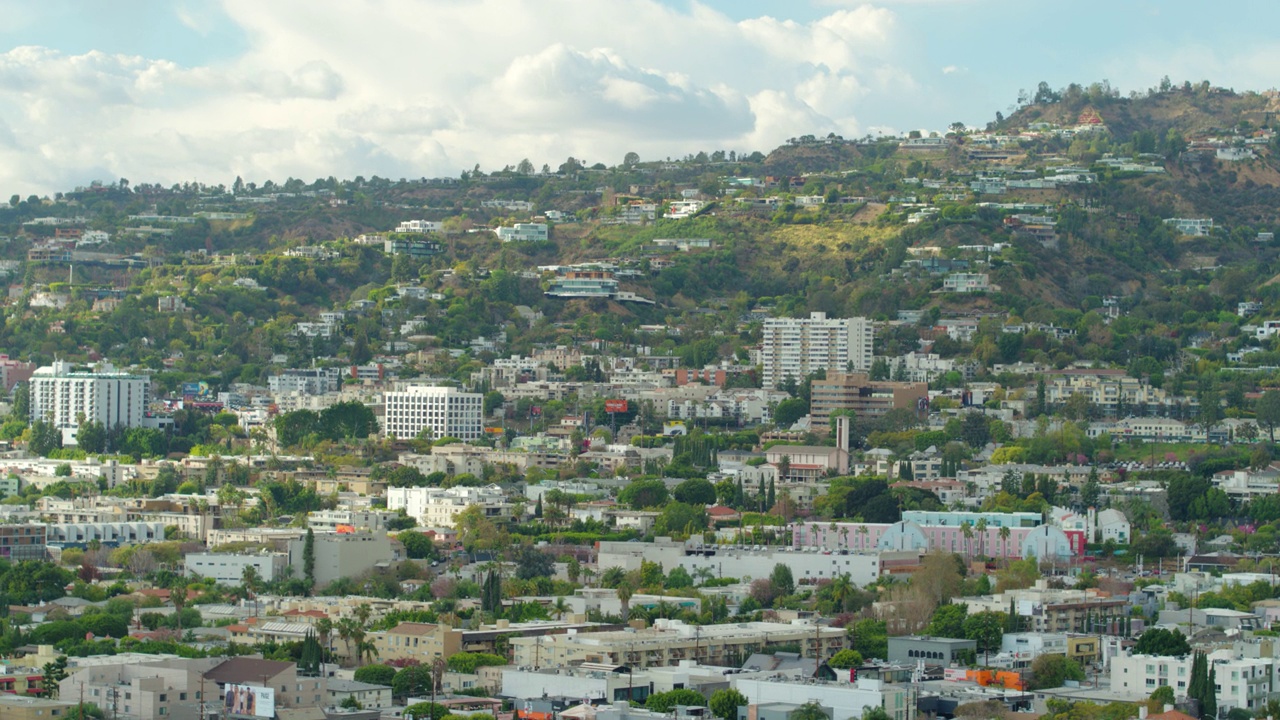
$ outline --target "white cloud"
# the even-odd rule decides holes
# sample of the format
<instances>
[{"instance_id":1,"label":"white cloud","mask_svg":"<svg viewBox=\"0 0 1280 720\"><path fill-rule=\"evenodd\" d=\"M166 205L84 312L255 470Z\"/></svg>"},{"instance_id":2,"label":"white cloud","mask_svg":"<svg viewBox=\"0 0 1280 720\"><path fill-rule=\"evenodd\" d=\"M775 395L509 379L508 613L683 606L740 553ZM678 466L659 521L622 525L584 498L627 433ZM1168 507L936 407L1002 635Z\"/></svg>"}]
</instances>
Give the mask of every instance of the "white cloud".
<instances>
[{"instance_id":1,"label":"white cloud","mask_svg":"<svg viewBox=\"0 0 1280 720\"><path fill-rule=\"evenodd\" d=\"M587 0L382 0L378 2L317 3L300 0L223 0L226 18L246 34L247 50L229 61L189 68L158 58L92 52L76 55L38 47L18 47L0 55L0 112L11 128L0 127L0 147L9 161L0 165L0 190L49 192L93 179L125 176L136 182L259 180L336 175L449 176L478 163L488 170L527 159L555 165L569 155L612 164L632 149L647 158L716 149L769 150L790 136L814 133L862 134L857 117L865 103L921 92L901 51L895 13L868 6L838 9L808 24L765 17L736 22L697 1L681 11L651 0L600 3ZM176 20L202 33L217 25L195 4L176 9Z\"/></svg>"}]
</instances>

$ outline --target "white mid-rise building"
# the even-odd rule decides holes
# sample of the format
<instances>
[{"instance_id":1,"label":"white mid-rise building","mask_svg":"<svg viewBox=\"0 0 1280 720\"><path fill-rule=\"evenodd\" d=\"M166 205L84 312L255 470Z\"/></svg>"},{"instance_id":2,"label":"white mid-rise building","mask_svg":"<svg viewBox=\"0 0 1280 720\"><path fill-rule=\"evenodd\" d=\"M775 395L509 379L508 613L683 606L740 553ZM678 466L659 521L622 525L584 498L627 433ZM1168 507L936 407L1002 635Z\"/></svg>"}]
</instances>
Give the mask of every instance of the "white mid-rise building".
<instances>
[{"instance_id":1,"label":"white mid-rise building","mask_svg":"<svg viewBox=\"0 0 1280 720\"><path fill-rule=\"evenodd\" d=\"M400 223L395 230L395 232L402 233L439 233L443 231L443 223L423 220L407 220Z\"/></svg>"},{"instance_id":2,"label":"white mid-rise building","mask_svg":"<svg viewBox=\"0 0 1280 720\"><path fill-rule=\"evenodd\" d=\"M499 239L505 242L542 242L548 240L548 229L545 223L517 223L512 227L499 227L496 232Z\"/></svg>"},{"instance_id":3,"label":"white mid-rise building","mask_svg":"<svg viewBox=\"0 0 1280 720\"><path fill-rule=\"evenodd\" d=\"M55 361L52 365L36 369L30 380L30 419L50 422L62 432L63 443L73 443L81 418L88 422L98 422L107 428L122 427L139 427L143 425L150 385L149 377L118 372L108 364L104 364L95 372L77 370L67 361Z\"/></svg>"},{"instance_id":4,"label":"white mid-rise building","mask_svg":"<svg viewBox=\"0 0 1280 720\"><path fill-rule=\"evenodd\" d=\"M822 370L847 371L867 371L871 366L874 334L872 322L865 318L829 319L824 312L812 312L809 318L771 318L764 322L761 350L763 369L763 387L774 388L790 376L798 383L810 374Z\"/></svg>"},{"instance_id":5,"label":"white mid-rise building","mask_svg":"<svg viewBox=\"0 0 1280 720\"><path fill-rule=\"evenodd\" d=\"M482 394L464 392L455 388L434 386L411 386L404 390L384 393L384 427L386 435L393 435L398 438L416 438L425 430L429 431L432 439L451 437L465 441L478 440L483 434L482 410L483 398Z\"/></svg>"},{"instance_id":6,"label":"white mid-rise building","mask_svg":"<svg viewBox=\"0 0 1280 720\"><path fill-rule=\"evenodd\" d=\"M468 487L458 486L446 489L429 487L387 488L387 508L392 511L404 510L407 515L416 519L421 527L432 528L444 528L453 527L455 518L459 513L474 505L482 508L486 516L498 519L509 519L513 507L497 484L484 487Z\"/></svg>"},{"instance_id":7,"label":"white mid-rise building","mask_svg":"<svg viewBox=\"0 0 1280 720\"><path fill-rule=\"evenodd\" d=\"M233 586L242 584L246 568L253 567L258 578L264 582L274 582L284 578L285 568L288 564L288 556L284 553L241 554L237 553L192 553L185 557L185 565L188 575L213 579L220 584Z\"/></svg>"}]
</instances>

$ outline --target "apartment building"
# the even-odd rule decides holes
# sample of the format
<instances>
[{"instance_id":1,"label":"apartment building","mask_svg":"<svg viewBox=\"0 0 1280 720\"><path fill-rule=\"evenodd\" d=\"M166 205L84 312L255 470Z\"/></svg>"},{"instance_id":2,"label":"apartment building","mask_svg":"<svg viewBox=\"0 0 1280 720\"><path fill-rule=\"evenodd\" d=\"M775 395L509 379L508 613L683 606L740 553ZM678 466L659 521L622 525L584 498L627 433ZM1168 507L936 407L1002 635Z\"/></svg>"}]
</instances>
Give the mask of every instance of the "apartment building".
<instances>
[{"instance_id":1,"label":"apartment building","mask_svg":"<svg viewBox=\"0 0 1280 720\"><path fill-rule=\"evenodd\" d=\"M478 393L467 393L452 387L422 386L415 385L399 391L388 391L383 394L385 409L383 423L385 435L400 438L415 438L427 431L432 439L452 437L465 441L477 440L483 435L483 396Z\"/></svg>"},{"instance_id":2,"label":"apartment building","mask_svg":"<svg viewBox=\"0 0 1280 720\"><path fill-rule=\"evenodd\" d=\"M415 660L428 665L436 658L446 658L463 650L463 632L447 625L409 622L403 622L388 630L369 633L369 639L373 641L377 649L379 662L386 662L390 660Z\"/></svg>"},{"instance_id":3,"label":"apartment building","mask_svg":"<svg viewBox=\"0 0 1280 720\"><path fill-rule=\"evenodd\" d=\"M12 695L0 695L0 716L6 720L50 720L51 718L70 717L75 711L78 706L77 702L70 700L55 700L46 698Z\"/></svg>"},{"instance_id":4,"label":"apartment building","mask_svg":"<svg viewBox=\"0 0 1280 720\"><path fill-rule=\"evenodd\" d=\"M1094 589L1082 590L1048 588L1046 580L1040 580L1035 587L1008 591L993 595L965 599L971 612L989 611L1008 612L1011 604L1019 616L1024 631L1037 633L1055 633L1092 634L1117 628L1129 614L1130 604L1128 597L1111 597Z\"/></svg>"},{"instance_id":5,"label":"apartment building","mask_svg":"<svg viewBox=\"0 0 1280 720\"><path fill-rule=\"evenodd\" d=\"M836 372L827 374L827 379L813 381L811 385L811 411L813 427L818 432L828 427L831 414L839 410L850 410L859 418L883 416L891 410L900 409L915 411L927 410L928 396L928 384L923 382L872 381L867 373L850 373Z\"/></svg>"},{"instance_id":6,"label":"apartment building","mask_svg":"<svg viewBox=\"0 0 1280 720\"><path fill-rule=\"evenodd\" d=\"M342 369L335 367L328 368L293 368L284 370L282 374L268 377L268 387L273 395L285 393L298 393L316 395L340 391L342 379Z\"/></svg>"},{"instance_id":7,"label":"apartment building","mask_svg":"<svg viewBox=\"0 0 1280 720\"><path fill-rule=\"evenodd\" d=\"M83 698L84 702L94 704L119 720L150 720L154 718L170 718L174 720L196 720L205 716L200 707L206 697L202 695L202 674L220 664L220 659L157 658L154 662L123 662L95 664L73 672L59 683L59 697L68 699ZM205 690L209 704L219 703L219 698L212 682ZM0 717L9 718L4 712L0 710Z\"/></svg>"},{"instance_id":8,"label":"apartment building","mask_svg":"<svg viewBox=\"0 0 1280 720\"><path fill-rule=\"evenodd\" d=\"M282 708L323 707L327 693L325 677L299 677L297 663L274 661L251 657L238 657L223 661L205 673L206 686L211 693L216 686L219 698L223 697L227 685L245 685L270 688L274 691L274 700L277 711ZM155 715L150 717L157 718L162 716Z\"/></svg>"},{"instance_id":9,"label":"apartment building","mask_svg":"<svg viewBox=\"0 0 1280 720\"><path fill-rule=\"evenodd\" d=\"M872 322L866 318L828 319L825 312L812 312L809 318L771 318L764 321L761 349L763 387L775 388L789 378L799 382L810 374L819 371L867 371L871 366L874 334Z\"/></svg>"},{"instance_id":10,"label":"apartment building","mask_svg":"<svg viewBox=\"0 0 1280 720\"><path fill-rule=\"evenodd\" d=\"M47 525L33 524L10 524L0 525L0 557L14 561L33 559L44 559L46 555L47 535Z\"/></svg>"},{"instance_id":11,"label":"apartment building","mask_svg":"<svg viewBox=\"0 0 1280 720\"><path fill-rule=\"evenodd\" d=\"M387 530L387 523L399 515L394 512L375 510L334 509L309 512L307 519L308 527L318 532L345 532L356 529L379 530Z\"/></svg>"},{"instance_id":12,"label":"apartment building","mask_svg":"<svg viewBox=\"0 0 1280 720\"><path fill-rule=\"evenodd\" d=\"M420 527L439 528L453 527L456 516L464 510L474 505L482 508L486 516L499 520L509 520L514 506L507 500L505 494L496 484L484 487L470 487L456 486L451 488L411 487L387 489L387 508L395 512L403 509L411 517L416 518Z\"/></svg>"},{"instance_id":13,"label":"apartment building","mask_svg":"<svg viewBox=\"0 0 1280 720\"><path fill-rule=\"evenodd\" d=\"M103 364L95 371L79 370L66 361L56 361L51 365L36 369L30 379L30 421L49 421L62 432L64 443L73 444L81 420L97 422L108 428L119 426L128 427L143 426L151 380L145 376L117 372L108 364Z\"/></svg>"},{"instance_id":14,"label":"apartment building","mask_svg":"<svg viewBox=\"0 0 1280 720\"><path fill-rule=\"evenodd\" d=\"M694 660L700 664L738 666L753 653L775 645L799 643L805 655L827 657L847 647L847 637L843 629L803 623L753 622L706 626L685 625L682 621L659 619L649 629L591 632L512 639L513 665L533 668L565 666L573 662L604 663L640 668L677 665L684 659Z\"/></svg>"}]
</instances>

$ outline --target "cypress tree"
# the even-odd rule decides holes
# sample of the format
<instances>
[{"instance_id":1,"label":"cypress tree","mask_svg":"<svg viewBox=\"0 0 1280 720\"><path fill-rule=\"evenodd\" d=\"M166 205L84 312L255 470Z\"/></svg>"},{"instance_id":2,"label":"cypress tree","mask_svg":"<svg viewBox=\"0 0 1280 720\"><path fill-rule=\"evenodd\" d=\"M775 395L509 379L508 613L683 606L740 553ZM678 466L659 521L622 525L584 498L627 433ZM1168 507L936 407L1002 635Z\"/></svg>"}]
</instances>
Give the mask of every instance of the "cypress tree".
<instances>
[{"instance_id":1,"label":"cypress tree","mask_svg":"<svg viewBox=\"0 0 1280 720\"><path fill-rule=\"evenodd\" d=\"M1201 703L1201 718L1217 718L1216 679L1216 669L1210 665Z\"/></svg>"},{"instance_id":2,"label":"cypress tree","mask_svg":"<svg viewBox=\"0 0 1280 720\"><path fill-rule=\"evenodd\" d=\"M1194 653L1190 674L1190 678L1187 689L1187 696L1193 699L1200 700L1202 696L1205 682L1207 678L1205 674L1204 657L1202 653L1198 651Z\"/></svg>"},{"instance_id":3,"label":"cypress tree","mask_svg":"<svg viewBox=\"0 0 1280 720\"><path fill-rule=\"evenodd\" d=\"M772 476L769 481L768 487L766 504L767 506L766 510L770 510L776 505L776 497L775 482Z\"/></svg>"},{"instance_id":4,"label":"cypress tree","mask_svg":"<svg viewBox=\"0 0 1280 720\"><path fill-rule=\"evenodd\" d=\"M312 529L308 528L304 541L302 556L303 562L303 573L309 589L314 587L316 581L315 576L315 537Z\"/></svg>"}]
</instances>

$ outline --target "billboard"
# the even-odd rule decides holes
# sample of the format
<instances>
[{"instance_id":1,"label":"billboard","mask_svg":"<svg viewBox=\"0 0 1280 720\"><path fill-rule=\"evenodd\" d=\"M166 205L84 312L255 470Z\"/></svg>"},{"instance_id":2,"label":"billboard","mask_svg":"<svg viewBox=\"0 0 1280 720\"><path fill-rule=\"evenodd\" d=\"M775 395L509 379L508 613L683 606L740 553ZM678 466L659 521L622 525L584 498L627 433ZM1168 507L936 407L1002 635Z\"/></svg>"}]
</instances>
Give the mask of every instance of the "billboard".
<instances>
[{"instance_id":1,"label":"billboard","mask_svg":"<svg viewBox=\"0 0 1280 720\"><path fill-rule=\"evenodd\" d=\"M628 410L628 401L624 399L622 400L605 400L605 411L611 413L626 413Z\"/></svg>"},{"instance_id":2,"label":"billboard","mask_svg":"<svg viewBox=\"0 0 1280 720\"><path fill-rule=\"evenodd\" d=\"M223 691L225 699L225 711L229 716L273 718L275 714L274 689L267 687L232 684L227 684Z\"/></svg>"}]
</instances>

